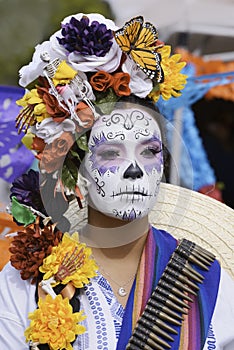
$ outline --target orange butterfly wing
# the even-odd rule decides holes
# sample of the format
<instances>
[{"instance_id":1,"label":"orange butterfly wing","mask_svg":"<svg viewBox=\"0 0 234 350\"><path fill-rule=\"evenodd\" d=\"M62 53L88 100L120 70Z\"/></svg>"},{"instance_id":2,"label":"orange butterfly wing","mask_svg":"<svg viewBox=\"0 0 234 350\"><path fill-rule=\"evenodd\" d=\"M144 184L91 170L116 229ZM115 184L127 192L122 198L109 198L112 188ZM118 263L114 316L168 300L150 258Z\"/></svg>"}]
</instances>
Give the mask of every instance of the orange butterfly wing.
<instances>
[{"instance_id":1,"label":"orange butterfly wing","mask_svg":"<svg viewBox=\"0 0 234 350\"><path fill-rule=\"evenodd\" d=\"M125 25L114 33L116 41L122 50L123 51L129 54L131 50L131 46L135 44L134 43L138 37L143 23L143 18L144 17L141 16L134 18L128 22L125 23Z\"/></svg>"},{"instance_id":2,"label":"orange butterfly wing","mask_svg":"<svg viewBox=\"0 0 234 350\"><path fill-rule=\"evenodd\" d=\"M156 41L157 41L158 35L156 28L151 24L147 22L143 24L143 16L139 16L134 18L125 24L124 27L115 32L115 38L122 51L126 53L131 56L136 63L144 72L150 79L154 79L158 82L163 82L163 73L162 69L160 65L161 57L155 50L154 46Z\"/></svg>"}]
</instances>

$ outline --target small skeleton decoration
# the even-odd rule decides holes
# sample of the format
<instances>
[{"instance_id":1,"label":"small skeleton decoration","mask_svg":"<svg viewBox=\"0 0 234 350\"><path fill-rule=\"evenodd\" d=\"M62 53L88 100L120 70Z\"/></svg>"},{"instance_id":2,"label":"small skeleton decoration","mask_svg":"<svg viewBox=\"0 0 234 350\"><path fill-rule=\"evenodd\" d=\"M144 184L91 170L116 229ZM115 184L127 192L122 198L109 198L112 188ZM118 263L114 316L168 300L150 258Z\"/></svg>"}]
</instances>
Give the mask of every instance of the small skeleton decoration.
<instances>
[{"instance_id":1,"label":"small skeleton decoration","mask_svg":"<svg viewBox=\"0 0 234 350\"><path fill-rule=\"evenodd\" d=\"M68 66L67 63L59 58L51 59L48 52L43 52L40 56L41 60L45 63L42 74L47 80L50 86L49 93L54 96L57 100L60 106L65 110L70 113L71 119L75 120L81 127L85 126L85 123L81 121L79 117L76 112L76 107L80 101L84 101L91 110L92 110L95 121L99 116L99 115L90 99L87 97L88 91L87 82L77 73L72 80L68 83L59 85L59 84L55 86L53 79L57 73L58 69L62 69L63 65ZM35 104L25 106L16 119L16 126L18 129L18 134L24 129L25 134L29 127L36 122L34 112ZM72 71L74 68L69 67Z\"/></svg>"},{"instance_id":2,"label":"small skeleton decoration","mask_svg":"<svg viewBox=\"0 0 234 350\"><path fill-rule=\"evenodd\" d=\"M46 280L42 280L39 285L41 286L43 291L48 294L49 294L54 298L56 297L56 293L54 291L51 285L58 282L62 282L66 277L71 276L78 270L83 266L85 259L84 248L78 249L78 247L75 247L73 251L71 253L67 252L64 257L58 269L58 271L55 275L50 278Z\"/></svg>"},{"instance_id":3,"label":"small skeleton decoration","mask_svg":"<svg viewBox=\"0 0 234 350\"><path fill-rule=\"evenodd\" d=\"M79 251L77 246L73 251L69 257L69 253L66 253L66 254L60 266L59 267L58 271L55 276L56 281L63 281L66 277L70 276L76 272L77 270L81 268L84 263L85 258L84 249L83 247L80 251Z\"/></svg>"},{"instance_id":4,"label":"small skeleton decoration","mask_svg":"<svg viewBox=\"0 0 234 350\"><path fill-rule=\"evenodd\" d=\"M80 119L75 111L76 107L80 100L84 100L88 105L91 109L95 116L96 112L93 105L90 100L86 96L87 92L87 88L82 78L77 74L75 76L69 84L55 86L52 80L63 61L57 58L51 61L50 62L50 58L49 53L45 52L41 54L41 58L44 62L48 63L43 70L43 74L49 82L50 88L50 93L55 96L61 106L65 109L70 112L71 118L77 121L80 126L84 126L84 123Z\"/></svg>"}]
</instances>

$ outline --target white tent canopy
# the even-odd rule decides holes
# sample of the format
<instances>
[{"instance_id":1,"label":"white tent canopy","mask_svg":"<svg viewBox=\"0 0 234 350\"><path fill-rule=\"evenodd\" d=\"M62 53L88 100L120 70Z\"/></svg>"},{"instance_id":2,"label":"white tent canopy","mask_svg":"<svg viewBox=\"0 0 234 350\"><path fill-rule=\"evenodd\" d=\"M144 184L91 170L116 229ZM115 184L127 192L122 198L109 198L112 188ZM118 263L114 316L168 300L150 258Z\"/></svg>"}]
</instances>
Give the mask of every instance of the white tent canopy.
<instances>
[{"instance_id":1,"label":"white tent canopy","mask_svg":"<svg viewBox=\"0 0 234 350\"><path fill-rule=\"evenodd\" d=\"M200 34L210 36L214 36L227 37L230 42L231 37L234 37L234 0L159 0L108 0L115 14L117 23L120 27L129 19L140 14L144 16L145 20L151 22L156 25L159 32L159 36L161 40L166 40L173 34L177 32L183 32L195 34ZM228 46L225 51L234 51L234 43L228 42ZM216 47L215 52L219 52Z\"/></svg>"}]
</instances>

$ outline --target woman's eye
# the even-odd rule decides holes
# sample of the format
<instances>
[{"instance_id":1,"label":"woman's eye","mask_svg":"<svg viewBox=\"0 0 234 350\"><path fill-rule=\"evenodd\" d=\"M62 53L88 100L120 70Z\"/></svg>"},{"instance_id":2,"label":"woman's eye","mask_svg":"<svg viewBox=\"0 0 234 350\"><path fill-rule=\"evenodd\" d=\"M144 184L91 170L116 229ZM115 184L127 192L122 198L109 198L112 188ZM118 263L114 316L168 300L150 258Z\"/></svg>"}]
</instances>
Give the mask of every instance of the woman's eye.
<instances>
[{"instance_id":1,"label":"woman's eye","mask_svg":"<svg viewBox=\"0 0 234 350\"><path fill-rule=\"evenodd\" d=\"M102 160L113 160L117 158L120 154L119 155L119 151L115 150L105 150L107 151L103 151L98 154L99 156Z\"/></svg>"},{"instance_id":2,"label":"woman's eye","mask_svg":"<svg viewBox=\"0 0 234 350\"><path fill-rule=\"evenodd\" d=\"M148 158L152 158L157 154L161 152L161 149L159 148L152 147L148 147L142 151L141 154L143 157Z\"/></svg>"}]
</instances>

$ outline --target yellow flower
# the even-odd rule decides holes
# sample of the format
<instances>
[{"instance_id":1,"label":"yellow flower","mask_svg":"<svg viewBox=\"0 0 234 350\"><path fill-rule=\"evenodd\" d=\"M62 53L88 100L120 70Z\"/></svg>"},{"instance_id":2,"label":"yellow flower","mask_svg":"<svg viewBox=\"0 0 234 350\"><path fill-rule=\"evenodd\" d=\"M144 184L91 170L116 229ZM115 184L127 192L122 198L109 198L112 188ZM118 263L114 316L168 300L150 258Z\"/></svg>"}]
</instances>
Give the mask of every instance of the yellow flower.
<instances>
[{"instance_id":1,"label":"yellow flower","mask_svg":"<svg viewBox=\"0 0 234 350\"><path fill-rule=\"evenodd\" d=\"M46 118L50 117L46 110L46 106L42 99L39 96L36 88L28 92L20 99L16 101L17 105L24 107L25 110L28 107L30 107L30 110L33 110L33 116L34 114L33 123L36 119L37 122L40 122Z\"/></svg>"},{"instance_id":2,"label":"yellow flower","mask_svg":"<svg viewBox=\"0 0 234 350\"><path fill-rule=\"evenodd\" d=\"M16 101L17 105L24 107L25 107L29 104L32 105L36 104L43 103L42 99L39 96L37 92L37 89L33 89L29 91L22 97L22 98Z\"/></svg>"},{"instance_id":3,"label":"yellow flower","mask_svg":"<svg viewBox=\"0 0 234 350\"><path fill-rule=\"evenodd\" d=\"M44 274L43 279L46 280L55 275L57 282L52 285L54 286L59 283L66 284L71 281L75 288L82 288L85 284L89 283L89 279L96 276L96 272L98 268L95 261L91 257L92 252L90 248L86 247L84 243L79 243L78 233L74 233L71 237L68 233L65 233L62 240L58 246L53 247L50 255L46 257L43 261L43 265L38 269Z\"/></svg>"},{"instance_id":4,"label":"yellow flower","mask_svg":"<svg viewBox=\"0 0 234 350\"><path fill-rule=\"evenodd\" d=\"M27 132L23 137L21 140L21 141L25 146L27 148L31 150L33 148L31 148L33 141L33 139L35 135L29 131L27 131Z\"/></svg>"},{"instance_id":5,"label":"yellow flower","mask_svg":"<svg viewBox=\"0 0 234 350\"><path fill-rule=\"evenodd\" d=\"M164 79L163 83L159 84L156 89L153 89L149 96L154 102L157 102L161 94L164 100L169 100L172 96L177 97L181 95L180 91L185 87L186 81L187 76L181 73L180 72L186 64L186 62L179 62L181 58L181 54L175 54L170 57L171 51L171 46L166 45L161 48L159 48L157 52L161 54L162 59L161 64L164 74Z\"/></svg>"},{"instance_id":6,"label":"yellow flower","mask_svg":"<svg viewBox=\"0 0 234 350\"><path fill-rule=\"evenodd\" d=\"M69 303L68 298L63 299L61 295L59 295L54 299L48 294L45 299L39 299L38 308L33 313L29 313L28 317L31 321L29 327L25 331L26 341L38 342L41 344L48 344L51 350L59 350L63 349L72 350L73 348L70 343L74 341L76 336L85 332L86 328L78 323L82 321L86 318L83 314L83 312L79 312L73 313L72 307Z\"/></svg>"},{"instance_id":7,"label":"yellow flower","mask_svg":"<svg viewBox=\"0 0 234 350\"><path fill-rule=\"evenodd\" d=\"M77 75L77 71L76 71L70 66L65 62L67 61L62 61L59 65L52 79L55 86L56 86L59 84L63 85L67 84Z\"/></svg>"}]
</instances>

